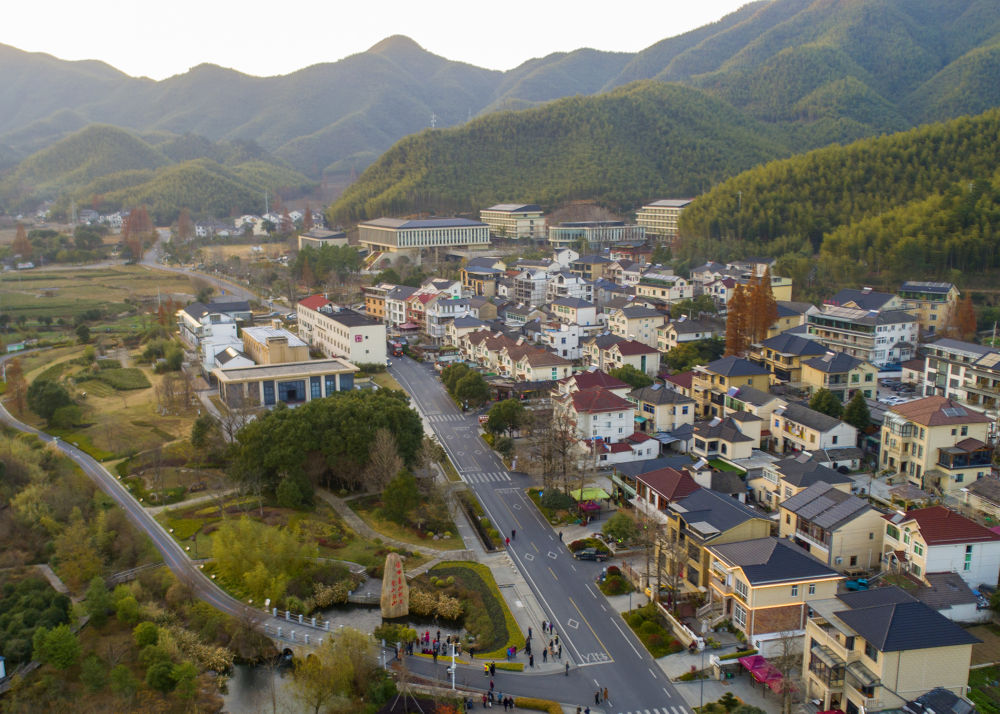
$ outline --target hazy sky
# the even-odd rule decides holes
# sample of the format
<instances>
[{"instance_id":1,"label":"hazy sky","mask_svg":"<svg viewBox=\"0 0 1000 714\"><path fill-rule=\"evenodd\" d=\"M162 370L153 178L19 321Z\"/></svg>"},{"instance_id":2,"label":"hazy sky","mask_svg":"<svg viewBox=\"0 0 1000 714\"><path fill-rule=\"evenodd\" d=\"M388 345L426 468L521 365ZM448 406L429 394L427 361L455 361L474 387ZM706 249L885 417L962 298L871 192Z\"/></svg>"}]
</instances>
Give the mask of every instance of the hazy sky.
<instances>
[{"instance_id":1,"label":"hazy sky","mask_svg":"<svg viewBox=\"0 0 1000 714\"><path fill-rule=\"evenodd\" d=\"M30 0L26 2L5 2L0 25L0 42L28 51L45 52L66 60L99 59L131 75L163 79L206 61L256 75L284 74L316 63L333 61L364 50L387 36L404 33L434 54L494 69L509 69L531 58L582 47L635 52L657 41L715 21L745 4L748 0L601 0L505 0L501 2L477 0L172 0Z\"/></svg>"}]
</instances>

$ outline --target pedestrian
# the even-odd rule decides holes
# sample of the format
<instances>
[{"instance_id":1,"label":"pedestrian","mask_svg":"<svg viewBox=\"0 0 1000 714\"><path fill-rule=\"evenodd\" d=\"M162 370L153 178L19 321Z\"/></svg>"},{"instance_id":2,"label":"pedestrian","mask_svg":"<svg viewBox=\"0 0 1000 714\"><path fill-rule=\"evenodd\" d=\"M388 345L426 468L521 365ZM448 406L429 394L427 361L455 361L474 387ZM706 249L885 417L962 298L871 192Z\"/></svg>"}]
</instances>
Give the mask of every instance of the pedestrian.
<instances>
[{"instance_id":1,"label":"pedestrian","mask_svg":"<svg viewBox=\"0 0 1000 714\"><path fill-rule=\"evenodd\" d=\"M438 653L436 649L433 652L433 661L435 665L437 662L438 657Z\"/></svg>"},{"instance_id":2,"label":"pedestrian","mask_svg":"<svg viewBox=\"0 0 1000 714\"><path fill-rule=\"evenodd\" d=\"M494 681L491 677L489 685L489 690L491 694L494 691L495 685Z\"/></svg>"},{"instance_id":3,"label":"pedestrian","mask_svg":"<svg viewBox=\"0 0 1000 714\"><path fill-rule=\"evenodd\" d=\"M534 664L534 659L533 655L529 655L529 667L533 668Z\"/></svg>"},{"instance_id":4,"label":"pedestrian","mask_svg":"<svg viewBox=\"0 0 1000 714\"><path fill-rule=\"evenodd\" d=\"M600 705L601 701L601 691L599 690L595 692L595 705Z\"/></svg>"},{"instance_id":5,"label":"pedestrian","mask_svg":"<svg viewBox=\"0 0 1000 714\"><path fill-rule=\"evenodd\" d=\"M603 699L606 703L607 702L609 698L608 688L606 686L603 690Z\"/></svg>"},{"instance_id":6,"label":"pedestrian","mask_svg":"<svg viewBox=\"0 0 1000 714\"><path fill-rule=\"evenodd\" d=\"M545 633L547 628L547 621L543 619L542 624L543 633Z\"/></svg>"},{"instance_id":7,"label":"pedestrian","mask_svg":"<svg viewBox=\"0 0 1000 714\"><path fill-rule=\"evenodd\" d=\"M548 645L550 650L553 650L554 648L554 643L553 639L550 638Z\"/></svg>"},{"instance_id":8,"label":"pedestrian","mask_svg":"<svg viewBox=\"0 0 1000 714\"><path fill-rule=\"evenodd\" d=\"M561 530L559 533L559 539L562 543L563 539L563 534Z\"/></svg>"},{"instance_id":9,"label":"pedestrian","mask_svg":"<svg viewBox=\"0 0 1000 714\"><path fill-rule=\"evenodd\" d=\"M584 714L590 714L590 710L588 705L584 710Z\"/></svg>"},{"instance_id":10,"label":"pedestrian","mask_svg":"<svg viewBox=\"0 0 1000 714\"><path fill-rule=\"evenodd\" d=\"M543 648L542 653L543 663L547 661L547 650Z\"/></svg>"},{"instance_id":11,"label":"pedestrian","mask_svg":"<svg viewBox=\"0 0 1000 714\"><path fill-rule=\"evenodd\" d=\"M505 544L508 548L510 544L510 537L506 537L505 542Z\"/></svg>"},{"instance_id":12,"label":"pedestrian","mask_svg":"<svg viewBox=\"0 0 1000 714\"><path fill-rule=\"evenodd\" d=\"M567 676L568 678L569 666L568 660L565 664L565 676Z\"/></svg>"},{"instance_id":13,"label":"pedestrian","mask_svg":"<svg viewBox=\"0 0 1000 714\"><path fill-rule=\"evenodd\" d=\"M516 539L516 530L512 529L511 533L511 537L512 539Z\"/></svg>"},{"instance_id":14,"label":"pedestrian","mask_svg":"<svg viewBox=\"0 0 1000 714\"><path fill-rule=\"evenodd\" d=\"M482 702L482 706L485 708L487 705L487 695L484 693L481 698Z\"/></svg>"},{"instance_id":15,"label":"pedestrian","mask_svg":"<svg viewBox=\"0 0 1000 714\"><path fill-rule=\"evenodd\" d=\"M558 648L558 656L561 660L562 647L561 643Z\"/></svg>"},{"instance_id":16,"label":"pedestrian","mask_svg":"<svg viewBox=\"0 0 1000 714\"><path fill-rule=\"evenodd\" d=\"M439 642L440 640L440 630L437 630L436 632L435 641Z\"/></svg>"},{"instance_id":17,"label":"pedestrian","mask_svg":"<svg viewBox=\"0 0 1000 714\"><path fill-rule=\"evenodd\" d=\"M528 633L528 637L527 638L529 643L532 637L532 629L529 625Z\"/></svg>"},{"instance_id":18,"label":"pedestrian","mask_svg":"<svg viewBox=\"0 0 1000 714\"><path fill-rule=\"evenodd\" d=\"M557 634L554 639L555 644L558 646L559 644L559 638Z\"/></svg>"},{"instance_id":19,"label":"pedestrian","mask_svg":"<svg viewBox=\"0 0 1000 714\"><path fill-rule=\"evenodd\" d=\"M489 676L490 672L489 665L485 663L483 664L484 672L484 676Z\"/></svg>"},{"instance_id":20,"label":"pedestrian","mask_svg":"<svg viewBox=\"0 0 1000 714\"><path fill-rule=\"evenodd\" d=\"M531 649L530 639L526 641L525 648L525 653L530 656L532 654Z\"/></svg>"},{"instance_id":21,"label":"pedestrian","mask_svg":"<svg viewBox=\"0 0 1000 714\"><path fill-rule=\"evenodd\" d=\"M576 709L576 714L581 714L582 712L582 710L580 706L577 706Z\"/></svg>"},{"instance_id":22,"label":"pedestrian","mask_svg":"<svg viewBox=\"0 0 1000 714\"><path fill-rule=\"evenodd\" d=\"M495 662L491 661L489 668L489 673L491 677L495 675L496 671Z\"/></svg>"}]
</instances>

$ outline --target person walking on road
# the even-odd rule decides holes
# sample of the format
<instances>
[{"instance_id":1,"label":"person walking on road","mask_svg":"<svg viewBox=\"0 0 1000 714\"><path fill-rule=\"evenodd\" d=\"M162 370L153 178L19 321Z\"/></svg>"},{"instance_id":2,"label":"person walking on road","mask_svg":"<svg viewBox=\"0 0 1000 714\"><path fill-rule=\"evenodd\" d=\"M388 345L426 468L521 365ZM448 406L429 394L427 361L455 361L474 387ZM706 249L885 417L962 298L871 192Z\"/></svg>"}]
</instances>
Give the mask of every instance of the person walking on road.
<instances>
[{"instance_id":1,"label":"person walking on road","mask_svg":"<svg viewBox=\"0 0 1000 714\"><path fill-rule=\"evenodd\" d=\"M530 626L528 629L528 638L526 638L530 641L532 637L532 629Z\"/></svg>"},{"instance_id":2,"label":"person walking on road","mask_svg":"<svg viewBox=\"0 0 1000 714\"><path fill-rule=\"evenodd\" d=\"M511 539L516 539L516 530L512 529L511 534Z\"/></svg>"},{"instance_id":3,"label":"person walking on road","mask_svg":"<svg viewBox=\"0 0 1000 714\"><path fill-rule=\"evenodd\" d=\"M557 654L558 658L561 659L562 647L561 643L558 647Z\"/></svg>"},{"instance_id":4,"label":"person walking on road","mask_svg":"<svg viewBox=\"0 0 1000 714\"><path fill-rule=\"evenodd\" d=\"M565 664L565 676L567 676L568 678L569 668L569 663L568 660Z\"/></svg>"},{"instance_id":5,"label":"person walking on road","mask_svg":"<svg viewBox=\"0 0 1000 714\"><path fill-rule=\"evenodd\" d=\"M495 664L492 660L489 666L489 673L491 677L495 676L496 669ZM492 679L491 681L491 686L492 684Z\"/></svg>"},{"instance_id":6,"label":"person walking on road","mask_svg":"<svg viewBox=\"0 0 1000 714\"><path fill-rule=\"evenodd\" d=\"M561 543L563 540L563 533L561 530L559 533L559 539Z\"/></svg>"},{"instance_id":7,"label":"person walking on road","mask_svg":"<svg viewBox=\"0 0 1000 714\"><path fill-rule=\"evenodd\" d=\"M601 701L601 692L602 691L598 690L595 693L595 705L600 705Z\"/></svg>"},{"instance_id":8,"label":"person walking on road","mask_svg":"<svg viewBox=\"0 0 1000 714\"><path fill-rule=\"evenodd\" d=\"M534 659L533 655L529 655L529 667L533 668L534 666Z\"/></svg>"},{"instance_id":9,"label":"person walking on road","mask_svg":"<svg viewBox=\"0 0 1000 714\"><path fill-rule=\"evenodd\" d=\"M505 544L508 548L510 545L510 537L506 537L505 542Z\"/></svg>"},{"instance_id":10,"label":"person walking on road","mask_svg":"<svg viewBox=\"0 0 1000 714\"><path fill-rule=\"evenodd\" d=\"M603 690L603 698L604 702L607 702L609 698L608 688L606 686Z\"/></svg>"},{"instance_id":11,"label":"person walking on road","mask_svg":"<svg viewBox=\"0 0 1000 714\"><path fill-rule=\"evenodd\" d=\"M547 650L543 648L542 653L543 663L546 662L547 662Z\"/></svg>"}]
</instances>

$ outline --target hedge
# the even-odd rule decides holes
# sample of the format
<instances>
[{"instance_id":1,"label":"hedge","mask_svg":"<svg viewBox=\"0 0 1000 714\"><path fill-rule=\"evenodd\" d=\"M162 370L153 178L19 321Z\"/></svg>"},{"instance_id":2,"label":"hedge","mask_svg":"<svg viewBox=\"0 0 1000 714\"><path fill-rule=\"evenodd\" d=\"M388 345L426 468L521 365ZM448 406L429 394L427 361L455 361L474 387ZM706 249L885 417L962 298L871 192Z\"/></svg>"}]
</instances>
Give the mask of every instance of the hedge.
<instances>
[{"instance_id":1,"label":"hedge","mask_svg":"<svg viewBox=\"0 0 1000 714\"><path fill-rule=\"evenodd\" d=\"M514 646L519 650L523 649L525 641L522 633L501 595L491 572L485 565L460 561L446 561L431 568L430 573L446 576L453 576L466 587L477 592L480 596L490 621L493 638L484 642L477 642L475 655L480 658L505 658L507 648Z\"/></svg>"},{"instance_id":2,"label":"hedge","mask_svg":"<svg viewBox=\"0 0 1000 714\"><path fill-rule=\"evenodd\" d=\"M96 379L106 383L116 389L122 391L129 390L142 389L151 387L150 383L140 368L113 368L100 370L94 377Z\"/></svg>"},{"instance_id":3,"label":"hedge","mask_svg":"<svg viewBox=\"0 0 1000 714\"><path fill-rule=\"evenodd\" d=\"M553 701L533 698L521 697L515 697L515 708L534 710L546 712L549 714L563 714L563 710L561 705Z\"/></svg>"},{"instance_id":4,"label":"hedge","mask_svg":"<svg viewBox=\"0 0 1000 714\"><path fill-rule=\"evenodd\" d=\"M745 650L739 651L720 656L718 659L721 661L737 659L741 657L757 654L758 650L753 648Z\"/></svg>"}]
</instances>

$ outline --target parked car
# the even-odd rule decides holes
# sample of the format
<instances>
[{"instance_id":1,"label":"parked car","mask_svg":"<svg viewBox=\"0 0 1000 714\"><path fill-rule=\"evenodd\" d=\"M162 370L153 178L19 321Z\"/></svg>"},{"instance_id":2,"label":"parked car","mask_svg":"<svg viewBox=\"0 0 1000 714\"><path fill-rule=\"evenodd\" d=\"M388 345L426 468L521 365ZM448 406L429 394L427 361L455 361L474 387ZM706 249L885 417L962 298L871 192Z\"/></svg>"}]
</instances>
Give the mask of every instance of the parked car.
<instances>
[{"instance_id":1,"label":"parked car","mask_svg":"<svg viewBox=\"0 0 1000 714\"><path fill-rule=\"evenodd\" d=\"M598 549L592 547L590 548L586 548L576 552L573 556L579 560L590 560L602 562L608 559L609 554L598 550Z\"/></svg>"}]
</instances>

